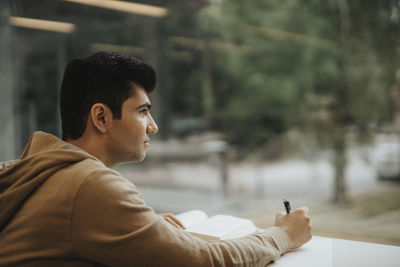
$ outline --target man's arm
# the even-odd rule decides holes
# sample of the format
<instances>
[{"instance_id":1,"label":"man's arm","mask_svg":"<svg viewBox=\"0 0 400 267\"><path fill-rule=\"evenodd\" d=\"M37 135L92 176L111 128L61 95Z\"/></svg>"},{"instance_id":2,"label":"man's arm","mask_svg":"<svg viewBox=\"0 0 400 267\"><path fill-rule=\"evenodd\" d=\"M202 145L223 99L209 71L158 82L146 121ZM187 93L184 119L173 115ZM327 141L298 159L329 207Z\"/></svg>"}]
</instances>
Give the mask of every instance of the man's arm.
<instances>
[{"instance_id":1,"label":"man's arm","mask_svg":"<svg viewBox=\"0 0 400 267\"><path fill-rule=\"evenodd\" d=\"M275 226L279 227L288 235L290 243L290 249L295 249L300 247L310 240L311 240L312 236L311 232L310 219L308 215L309 210L308 207L303 207L296 210L292 213L290 215L284 212L276 214L275 221ZM167 222L179 229L185 229L182 223L171 213L164 213L159 215L164 218Z\"/></svg>"},{"instance_id":2,"label":"man's arm","mask_svg":"<svg viewBox=\"0 0 400 267\"><path fill-rule=\"evenodd\" d=\"M132 184L114 172L105 170L104 173L97 173L88 178L82 186L77 196L72 216L71 227L71 235L77 256L96 262L117 266L145 265L152 266L233 266L237 265L246 266L263 266L272 261L288 250L290 245L288 236L281 227L274 227L261 234L225 241L210 243L197 238L179 229L167 222L144 203L140 195Z\"/></svg>"}]
</instances>

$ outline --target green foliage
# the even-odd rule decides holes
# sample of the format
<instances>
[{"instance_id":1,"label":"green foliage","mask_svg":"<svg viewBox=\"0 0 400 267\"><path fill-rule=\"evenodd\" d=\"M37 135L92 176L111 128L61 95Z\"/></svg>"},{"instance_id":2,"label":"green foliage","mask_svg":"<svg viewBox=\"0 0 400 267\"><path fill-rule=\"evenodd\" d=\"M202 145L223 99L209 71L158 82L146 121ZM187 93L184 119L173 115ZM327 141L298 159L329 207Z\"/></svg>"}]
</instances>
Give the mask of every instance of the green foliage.
<instances>
[{"instance_id":1,"label":"green foliage","mask_svg":"<svg viewBox=\"0 0 400 267\"><path fill-rule=\"evenodd\" d=\"M386 51L382 53L381 42L376 41L382 37L382 30L393 39L393 30L389 24L389 6L384 4L348 1L351 30L347 35L341 27L341 20L336 0L325 3L318 1L303 2L299 1L261 1L251 0L244 3L235 1L222 1L207 8L200 15L202 30L210 33L211 39L247 47L246 51L214 49L214 72L218 73L217 77L229 85L229 95L222 105L218 106L220 113L227 114L225 122L221 116L218 124L236 144L241 140L243 146L258 145L280 131L295 127L300 127L328 135L332 132L331 128L354 126L359 126L364 130L368 124L378 124L388 120L388 100L387 91L394 78L392 59ZM240 134L239 129L252 129ZM395 53L395 44L389 48ZM259 124L249 127L249 122ZM259 118L274 118L265 120Z\"/></svg>"},{"instance_id":2,"label":"green foliage","mask_svg":"<svg viewBox=\"0 0 400 267\"><path fill-rule=\"evenodd\" d=\"M314 91L330 92L330 83L337 75L337 64L335 60L336 51L328 41L320 39L317 34L325 31L319 28L328 24L323 22L322 13L318 17L312 18L311 10L295 1L288 1L283 4L279 1L249 1L244 4L233 1L224 1L203 10L199 17L200 28L211 36L211 40L237 45L238 49L214 50L213 62L215 77L229 85L229 95L222 104L217 107L218 117L217 126L224 130L228 137L233 143L252 149L267 141L273 136L299 123L299 108L303 106L305 92ZM246 47L248 50L240 51L238 47ZM302 36L311 33L312 37Z\"/></svg>"},{"instance_id":3,"label":"green foliage","mask_svg":"<svg viewBox=\"0 0 400 267\"><path fill-rule=\"evenodd\" d=\"M393 9L399 11L398 3L391 1L342 1L332 0L323 2L315 0L309 1L250 0L246 1L214 1L195 15L187 24L191 26L192 36L201 37L202 43L197 49L195 59L182 69L178 84L184 86L185 92L177 103L176 108L182 111L191 109L189 113L206 116L212 119L214 127L223 131L232 143L251 150L267 142L276 135L289 129L298 128L318 135L328 143L334 143L336 129L344 129L358 127L363 133L371 125L383 124L390 120L394 110L388 93L395 83L395 72L398 67L396 56L399 41L398 36L399 24L393 21ZM209 78L211 83L213 99L207 99L208 103L213 103L213 110L207 112L201 104L205 97L211 97L206 94ZM339 2L347 4L347 11L340 7Z\"/></svg>"}]
</instances>

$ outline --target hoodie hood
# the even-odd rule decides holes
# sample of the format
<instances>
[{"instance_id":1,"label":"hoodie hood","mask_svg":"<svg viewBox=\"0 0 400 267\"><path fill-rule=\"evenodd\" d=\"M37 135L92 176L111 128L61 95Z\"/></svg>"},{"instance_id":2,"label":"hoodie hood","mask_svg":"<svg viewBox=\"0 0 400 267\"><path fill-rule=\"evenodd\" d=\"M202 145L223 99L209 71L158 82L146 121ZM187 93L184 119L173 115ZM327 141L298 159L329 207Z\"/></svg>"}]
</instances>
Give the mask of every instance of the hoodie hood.
<instances>
[{"instance_id":1,"label":"hoodie hood","mask_svg":"<svg viewBox=\"0 0 400 267\"><path fill-rule=\"evenodd\" d=\"M90 158L97 161L97 159L81 149L54 136L43 132L35 132L28 142L19 160L10 161L0 165L0 233L23 204L38 187L39 187L56 172L68 166L84 160Z\"/></svg>"}]
</instances>

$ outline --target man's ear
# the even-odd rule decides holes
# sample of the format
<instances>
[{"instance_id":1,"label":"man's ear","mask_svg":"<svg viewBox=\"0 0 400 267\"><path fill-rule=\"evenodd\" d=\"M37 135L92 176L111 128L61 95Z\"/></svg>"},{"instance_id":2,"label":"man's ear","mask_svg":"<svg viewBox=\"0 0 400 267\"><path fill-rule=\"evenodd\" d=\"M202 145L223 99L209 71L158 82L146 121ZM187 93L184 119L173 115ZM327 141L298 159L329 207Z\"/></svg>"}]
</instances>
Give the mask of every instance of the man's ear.
<instances>
[{"instance_id":1,"label":"man's ear","mask_svg":"<svg viewBox=\"0 0 400 267\"><path fill-rule=\"evenodd\" d=\"M97 103L92 106L90 113L90 120L91 120L94 127L96 129L101 133L106 133L108 128L107 122L109 125L111 117L111 111L105 104L101 103Z\"/></svg>"}]
</instances>

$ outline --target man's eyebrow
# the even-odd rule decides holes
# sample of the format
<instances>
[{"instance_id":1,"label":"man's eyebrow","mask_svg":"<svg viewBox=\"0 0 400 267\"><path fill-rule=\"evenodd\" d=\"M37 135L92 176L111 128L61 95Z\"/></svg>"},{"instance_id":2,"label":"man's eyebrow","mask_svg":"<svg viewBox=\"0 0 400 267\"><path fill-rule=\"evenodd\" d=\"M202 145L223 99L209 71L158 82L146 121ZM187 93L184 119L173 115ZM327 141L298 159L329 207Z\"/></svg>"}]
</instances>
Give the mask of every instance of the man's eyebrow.
<instances>
[{"instance_id":1,"label":"man's eyebrow","mask_svg":"<svg viewBox=\"0 0 400 267\"><path fill-rule=\"evenodd\" d=\"M137 107L138 110L146 107L146 108L150 110L151 108L151 104L149 103L145 103Z\"/></svg>"}]
</instances>

